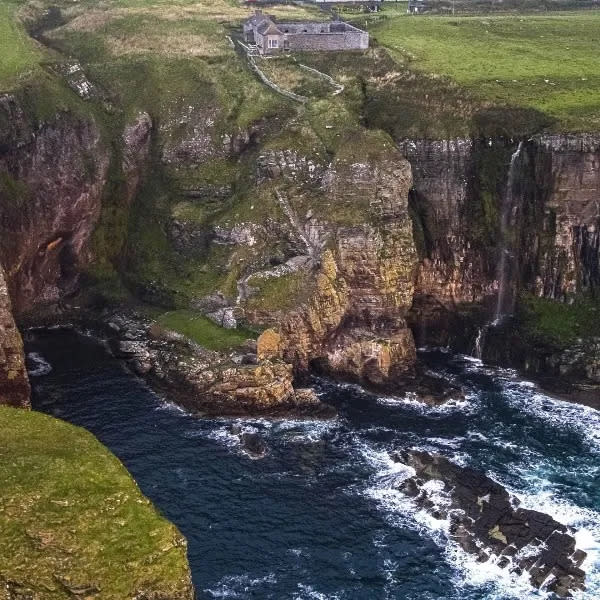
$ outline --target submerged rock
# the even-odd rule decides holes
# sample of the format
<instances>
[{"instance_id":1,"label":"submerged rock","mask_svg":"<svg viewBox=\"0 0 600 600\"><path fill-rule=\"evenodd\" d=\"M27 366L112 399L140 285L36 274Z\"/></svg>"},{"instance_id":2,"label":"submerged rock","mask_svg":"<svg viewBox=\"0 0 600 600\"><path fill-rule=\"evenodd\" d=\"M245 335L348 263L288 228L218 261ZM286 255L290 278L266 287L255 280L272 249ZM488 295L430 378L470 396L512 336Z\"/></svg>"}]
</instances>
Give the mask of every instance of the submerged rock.
<instances>
[{"instance_id":1,"label":"submerged rock","mask_svg":"<svg viewBox=\"0 0 600 600\"><path fill-rule=\"evenodd\" d=\"M268 448L264 440L256 433L244 432L239 435L239 436L242 449L250 458L255 459L263 458L267 454Z\"/></svg>"},{"instance_id":2,"label":"submerged rock","mask_svg":"<svg viewBox=\"0 0 600 600\"><path fill-rule=\"evenodd\" d=\"M399 452L395 459L414 469L415 473L400 485L401 490L414 498L417 503L438 519L450 518L450 535L465 551L477 555L479 561L484 562L494 557L500 567L505 568L518 575L527 572L533 587L546 589L562 597L569 597L573 591L584 589L585 573L580 567L586 556L585 552L576 549L576 543L571 531L548 515L534 510L519 508L519 501L508 493L506 489L482 473L472 469L458 466L441 456L419 451ZM438 487L431 484L438 481Z\"/></svg>"}]
</instances>

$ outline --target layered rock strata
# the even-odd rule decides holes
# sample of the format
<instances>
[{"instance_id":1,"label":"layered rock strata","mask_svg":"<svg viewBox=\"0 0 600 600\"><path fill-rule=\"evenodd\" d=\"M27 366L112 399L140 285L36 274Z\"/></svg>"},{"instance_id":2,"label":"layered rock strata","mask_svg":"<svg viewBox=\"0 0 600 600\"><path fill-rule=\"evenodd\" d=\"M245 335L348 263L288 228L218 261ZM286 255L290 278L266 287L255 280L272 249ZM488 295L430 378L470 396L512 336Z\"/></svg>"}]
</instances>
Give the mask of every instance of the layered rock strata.
<instances>
[{"instance_id":1,"label":"layered rock strata","mask_svg":"<svg viewBox=\"0 0 600 600\"><path fill-rule=\"evenodd\" d=\"M336 160L327 168L310 169L311 176L320 172L320 196L314 200L314 210L309 210L306 217L293 207L294 197L289 201L295 216L290 218L295 229L305 233L307 262L301 270L307 279L304 300L287 311L275 310L272 316L252 309L252 300L245 311L250 321L269 324L276 323L277 342L272 331L258 339L259 356L278 356L293 364L300 373L313 365L337 377L377 386L393 385L403 375L411 375L416 359L415 345L405 317L412 303L416 257L407 202L411 179L410 167L394 150L383 145L377 160L360 162L343 157ZM358 216L346 225L342 212L349 204ZM280 172L297 171L291 167L282 170L283 159L277 162ZM324 215L319 203L327 203L329 213Z\"/></svg>"},{"instance_id":2,"label":"layered rock strata","mask_svg":"<svg viewBox=\"0 0 600 600\"><path fill-rule=\"evenodd\" d=\"M461 350L468 350L475 332L473 325L492 321L502 286L509 289L514 302L520 292L564 303L597 296L600 283L600 247L598 233L600 226L600 137L583 135L538 135L523 141L498 139L462 139L431 141L402 141L398 147L411 163L414 181L411 197L411 207L420 259L415 289L415 299L409 318L420 344L452 344ZM501 273L499 265L510 264L510 269Z\"/></svg>"}]
</instances>

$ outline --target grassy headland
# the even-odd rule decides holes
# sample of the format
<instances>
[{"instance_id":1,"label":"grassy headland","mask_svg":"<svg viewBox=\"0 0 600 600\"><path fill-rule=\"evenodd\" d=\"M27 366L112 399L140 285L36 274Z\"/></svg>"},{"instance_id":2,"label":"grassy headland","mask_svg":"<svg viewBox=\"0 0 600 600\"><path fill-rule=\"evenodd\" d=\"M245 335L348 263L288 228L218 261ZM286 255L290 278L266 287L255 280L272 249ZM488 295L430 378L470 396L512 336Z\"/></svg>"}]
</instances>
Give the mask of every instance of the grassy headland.
<instances>
[{"instance_id":1,"label":"grassy headland","mask_svg":"<svg viewBox=\"0 0 600 600\"><path fill-rule=\"evenodd\" d=\"M18 597L64 600L75 597L114 600L144 596L188 600L192 597L184 540L175 527L163 519L140 491L121 463L88 432L40 413L0 407L0 539L0 586L8 584Z\"/></svg>"},{"instance_id":2,"label":"grassy headland","mask_svg":"<svg viewBox=\"0 0 600 600\"><path fill-rule=\"evenodd\" d=\"M592 131L600 128L600 11L536 15L436 17L428 16L411 17L397 16L373 22L371 32L375 39L390 51L395 60L414 69L447 77L483 103L511 107L529 108L542 112L555 121L554 128L570 131Z\"/></svg>"}]
</instances>

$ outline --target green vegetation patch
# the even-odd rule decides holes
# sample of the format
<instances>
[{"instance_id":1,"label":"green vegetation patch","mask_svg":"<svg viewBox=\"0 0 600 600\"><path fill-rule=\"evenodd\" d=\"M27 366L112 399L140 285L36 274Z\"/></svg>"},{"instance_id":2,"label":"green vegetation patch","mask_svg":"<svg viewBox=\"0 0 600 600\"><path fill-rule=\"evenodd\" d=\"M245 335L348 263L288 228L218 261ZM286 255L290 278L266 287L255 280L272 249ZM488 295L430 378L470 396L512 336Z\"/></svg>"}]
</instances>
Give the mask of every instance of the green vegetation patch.
<instances>
[{"instance_id":1,"label":"green vegetation patch","mask_svg":"<svg viewBox=\"0 0 600 600\"><path fill-rule=\"evenodd\" d=\"M570 304L555 301L526 295L521 298L520 309L520 315L523 321L526 333L539 341L547 343L563 348L572 344L579 338L586 338L600 336L600 302L582 299Z\"/></svg>"},{"instance_id":2,"label":"green vegetation patch","mask_svg":"<svg viewBox=\"0 0 600 600\"><path fill-rule=\"evenodd\" d=\"M166 329L180 333L205 348L216 351L228 350L239 346L248 340L256 337L256 333L243 329L225 329L201 314L190 310L179 310L165 313L157 319L157 323Z\"/></svg>"},{"instance_id":3,"label":"green vegetation patch","mask_svg":"<svg viewBox=\"0 0 600 600\"><path fill-rule=\"evenodd\" d=\"M500 105L535 109L557 120L561 129L576 131L597 130L600 122L600 11L586 11L579 13L558 13L547 15L530 15L467 17L421 17L413 18L397 17L375 24L371 30L378 42L387 47L398 61L424 71L448 77L482 101Z\"/></svg>"},{"instance_id":4,"label":"green vegetation patch","mask_svg":"<svg viewBox=\"0 0 600 600\"><path fill-rule=\"evenodd\" d=\"M0 407L0 536L0 581L13 582L18 596L60 600L76 597L112 600L137 597L142 592L145 597L165 597L184 600L192 597L184 539L173 525L164 520L142 494L122 464L87 431L39 413Z\"/></svg>"},{"instance_id":5,"label":"green vegetation patch","mask_svg":"<svg viewBox=\"0 0 600 600\"><path fill-rule=\"evenodd\" d=\"M248 308L252 310L263 310L267 311L286 310L293 308L309 298L313 288L309 275L306 271L299 271L278 277L253 277L248 282L249 287L255 290L255 294L247 302Z\"/></svg>"},{"instance_id":6,"label":"green vegetation patch","mask_svg":"<svg viewBox=\"0 0 600 600\"><path fill-rule=\"evenodd\" d=\"M311 98L331 95L335 92L335 88L328 80L309 70L301 67L293 57L287 56L282 57L270 58L265 59L258 63L259 68L270 80L281 88L299 95Z\"/></svg>"},{"instance_id":7,"label":"green vegetation patch","mask_svg":"<svg viewBox=\"0 0 600 600\"><path fill-rule=\"evenodd\" d=\"M15 14L18 7L16 3L10 1L0 4L0 91L6 91L13 88L20 78L39 70L39 62L41 58L41 52L35 47L35 43L28 36L17 20Z\"/></svg>"}]
</instances>

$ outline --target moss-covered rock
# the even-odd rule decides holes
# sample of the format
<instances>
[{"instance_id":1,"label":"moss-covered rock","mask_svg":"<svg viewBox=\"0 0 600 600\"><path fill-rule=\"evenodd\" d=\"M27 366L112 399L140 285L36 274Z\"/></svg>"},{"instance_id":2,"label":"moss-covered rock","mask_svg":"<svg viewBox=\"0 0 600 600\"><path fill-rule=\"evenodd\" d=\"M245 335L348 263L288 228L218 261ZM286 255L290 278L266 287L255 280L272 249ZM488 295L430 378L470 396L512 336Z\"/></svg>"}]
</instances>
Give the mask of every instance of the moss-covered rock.
<instances>
[{"instance_id":1,"label":"moss-covered rock","mask_svg":"<svg viewBox=\"0 0 600 600\"><path fill-rule=\"evenodd\" d=\"M3 483L0 495L0 598L9 600L26 597L35 600L66 600L74 597L91 598L95 600L124 600L144 597L159 600L193 600L193 590L186 555L186 542L176 528L165 520L142 494L121 463L88 432L40 413L0 407L0 477Z\"/></svg>"}]
</instances>

